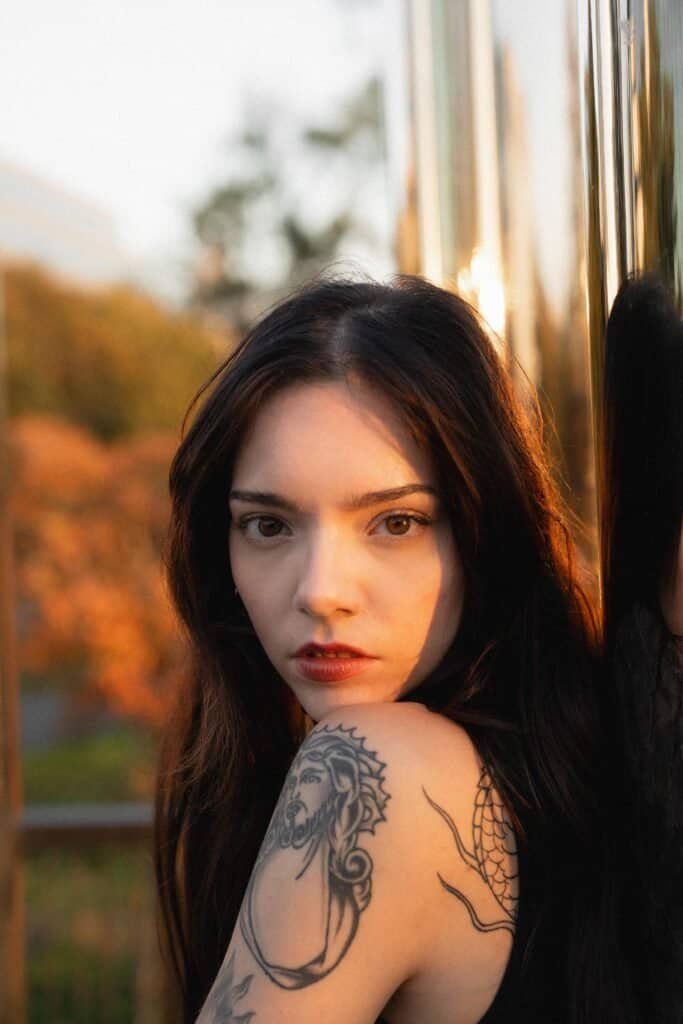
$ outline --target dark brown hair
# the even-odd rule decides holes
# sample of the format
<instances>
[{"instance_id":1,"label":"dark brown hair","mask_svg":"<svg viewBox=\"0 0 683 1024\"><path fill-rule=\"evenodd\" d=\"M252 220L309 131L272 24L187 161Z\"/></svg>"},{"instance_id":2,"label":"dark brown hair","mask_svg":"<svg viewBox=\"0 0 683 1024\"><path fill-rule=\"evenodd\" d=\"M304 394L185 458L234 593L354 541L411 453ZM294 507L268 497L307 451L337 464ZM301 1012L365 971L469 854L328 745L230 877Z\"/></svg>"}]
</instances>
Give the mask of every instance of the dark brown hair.
<instances>
[{"instance_id":1,"label":"dark brown hair","mask_svg":"<svg viewBox=\"0 0 683 1024\"><path fill-rule=\"evenodd\" d=\"M662 1024L679 1024L683 1017L683 656L683 638L672 633L660 606L660 587L675 576L683 515L683 326L671 292L659 275L650 273L626 278L615 297L607 326L601 417L600 473L602 482L601 546L605 620L605 745L619 769L608 820L616 844L611 855L612 873L622 890L614 896L615 904L629 910L622 929L628 942L627 956L647 1018Z\"/></svg>"},{"instance_id":2,"label":"dark brown hair","mask_svg":"<svg viewBox=\"0 0 683 1024\"><path fill-rule=\"evenodd\" d=\"M284 388L305 382L362 379L393 402L418 443L430 452L464 565L466 598L459 630L443 661L408 699L419 699L465 727L492 770L515 823L525 872L521 899L526 922L515 941L523 950L528 992L547 992L561 1021L630 1020L627 1014L594 1016L596 992L605 1008L616 1004L629 984L613 967L611 922L600 920L600 814L603 803L595 621L575 568L566 518L545 457L538 422L531 421L515 397L501 358L474 310L458 296L417 277L397 274L389 284L321 275L266 313L195 396L205 398L180 444L170 470L172 514L166 557L169 587L189 644L190 662L164 737L156 794L155 855L163 927L183 996L185 1021L195 1020L226 952L253 864L291 761L310 723L266 656L235 594L228 554L228 495L235 459L248 426L265 402ZM549 1021L548 1004L538 995L538 1020Z\"/></svg>"},{"instance_id":3,"label":"dark brown hair","mask_svg":"<svg viewBox=\"0 0 683 1024\"><path fill-rule=\"evenodd\" d=\"M605 625L609 644L613 642L621 619L637 601L658 613L660 583L675 567L683 510L683 326L670 291L658 275L650 274L624 280L615 298L607 325L604 379L602 485L604 508L601 520L602 566L606 599Z\"/></svg>"}]
</instances>

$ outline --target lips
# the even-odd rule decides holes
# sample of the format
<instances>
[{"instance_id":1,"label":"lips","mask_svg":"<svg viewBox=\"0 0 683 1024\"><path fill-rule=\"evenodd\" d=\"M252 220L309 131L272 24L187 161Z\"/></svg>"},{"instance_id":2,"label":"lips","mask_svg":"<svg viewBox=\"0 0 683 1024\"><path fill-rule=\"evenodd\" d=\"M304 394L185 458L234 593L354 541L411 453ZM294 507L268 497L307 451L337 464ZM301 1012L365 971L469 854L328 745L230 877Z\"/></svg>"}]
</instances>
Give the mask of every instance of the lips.
<instances>
[{"instance_id":1,"label":"lips","mask_svg":"<svg viewBox=\"0 0 683 1024\"><path fill-rule=\"evenodd\" d=\"M317 655L311 652L317 650L326 650L326 645L306 645L299 650L307 653L295 655L295 668L298 675L307 680L322 684L335 684L369 670L375 659L364 654L350 653L344 656ZM329 645L327 649L336 648L343 651L354 652L358 650L341 645Z\"/></svg>"},{"instance_id":2,"label":"lips","mask_svg":"<svg viewBox=\"0 0 683 1024\"><path fill-rule=\"evenodd\" d=\"M295 653L294 657L314 657L317 655L344 655L358 657L371 657L361 649L347 645L337 643L325 644L308 643L300 647Z\"/></svg>"}]
</instances>

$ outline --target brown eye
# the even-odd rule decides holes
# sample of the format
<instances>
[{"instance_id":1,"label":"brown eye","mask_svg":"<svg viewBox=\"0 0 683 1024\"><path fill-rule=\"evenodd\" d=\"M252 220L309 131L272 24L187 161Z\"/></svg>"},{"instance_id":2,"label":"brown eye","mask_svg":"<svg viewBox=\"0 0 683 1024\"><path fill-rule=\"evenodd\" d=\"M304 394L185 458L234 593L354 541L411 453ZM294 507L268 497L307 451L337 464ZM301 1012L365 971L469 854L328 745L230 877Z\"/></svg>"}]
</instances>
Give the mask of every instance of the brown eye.
<instances>
[{"instance_id":1,"label":"brown eye","mask_svg":"<svg viewBox=\"0 0 683 1024\"><path fill-rule=\"evenodd\" d=\"M386 521L388 525L389 531L393 535L402 535L410 530L410 524L412 520L412 517L405 515L394 515L387 518ZM390 524L398 524L405 526L405 529L399 529L396 531L390 528Z\"/></svg>"},{"instance_id":2,"label":"brown eye","mask_svg":"<svg viewBox=\"0 0 683 1024\"><path fill-rule=\"evenodd\" d=\"M386 531L390 537L410 537L417 536L432 523L429 518L411 513L393 513L383 517L381 523L382 531Z\"/></svg>"},{"instance_id":3,"label":"brown eye","mask_svg":"<svg viewBox=\"0 0 683 1024\"><path fill-rule=\"evenodd\" d=\"M273 518L263 517L258 518L258 529L260 534L267 537L277 536L282 524L279 520Z\"/></svg>"},{"instance_id":4,"label":"brown eye","mask_svg":"<svg viewBox=\"0 0 683 1024\"><path fill-rule=\"evenodd\" d=\"M237 528L250 540L256 541L260 538L265 539L275 538L281 535L282 521L274 517L264 516L253 516L242 520L237 524ZM255 529L251 529L253 524Z\"/></svg>"}]
</instances>

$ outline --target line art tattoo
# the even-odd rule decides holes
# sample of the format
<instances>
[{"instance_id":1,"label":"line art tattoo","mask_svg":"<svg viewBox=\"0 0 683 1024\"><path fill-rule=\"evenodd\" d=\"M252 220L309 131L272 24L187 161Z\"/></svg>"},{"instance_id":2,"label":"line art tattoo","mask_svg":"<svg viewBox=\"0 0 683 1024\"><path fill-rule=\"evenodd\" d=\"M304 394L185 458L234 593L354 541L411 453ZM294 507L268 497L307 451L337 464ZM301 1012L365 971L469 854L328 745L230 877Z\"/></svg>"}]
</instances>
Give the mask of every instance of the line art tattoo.
<instances>
[{"instance_id":1,"label":"line art tattoo","mask_svg":"<svg viewBox=\"0 0 683 1024\"><path fill-rule=\"evenodd\" d=\"M474 927L483 932L505 929L514 934L518 900L513 887L517 874L507 875L505 867L508 857L512 856L515 866L517 862L514 833L503 805L495 790L488 770L483 766L478 782L472 823L473 853L465 846L457 826L446 810L433 800L422 786L423 793L430 804L448 825L460 856L483 880L493 895L504 914L504 918L491 922L485 922L480 919L470 899L462 892L444 879L437 870L437 875L444 889L460 900L466 908Z\"/></svg>"},{"instance_id":2,"label":"line art tattoo","mask_svg":"<svg viewBox=\"0 0 683 1024\"><path fill-rule=\"evenodd\" d=\"M360 833L374 833L377 825L386 819L384 812L390 796L383 788L385 764L365 746L364 738L354 734L356 729L326 726L309 734L293 761L250 878L240 912L240 930L252 954L267 975L281 988L300 989L328 975L345 955L357 931L360 915L371 900L373 860L359 844ZM280 907L283 887L292 894L292 903L281 912L291 917L291 925L269 932L267 922L273 907ZM307 925L297 930L297 907L304 907ZM287 935L280 941L275 936L284 931Z\"/></svg>"},{"instance_id":3,"label":"line art tattoo","mask_svg":"<svg viewBox=\"0 0 683 1024\"><path fill-rule=\"evenodd\" d=\"M255 1011L237 1012L235 1004L247 994L254 974L246 975L241 982L235 983L234 978L234 963L235 955L234 950L228 961L221 969L198 1020L197 1024L226 1024L231 1021L237 1024L249 1024L255 1016ZM211 1014L210 1019L206 1014Z\"/></svg>"}]
</instances>

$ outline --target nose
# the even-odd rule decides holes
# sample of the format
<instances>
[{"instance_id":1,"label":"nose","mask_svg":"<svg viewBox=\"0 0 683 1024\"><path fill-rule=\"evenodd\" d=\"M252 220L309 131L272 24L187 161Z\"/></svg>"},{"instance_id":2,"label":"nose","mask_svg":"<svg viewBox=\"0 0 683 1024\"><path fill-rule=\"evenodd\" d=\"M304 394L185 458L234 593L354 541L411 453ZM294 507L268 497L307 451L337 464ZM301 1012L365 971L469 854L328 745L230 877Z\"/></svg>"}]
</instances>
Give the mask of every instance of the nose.
<instances>
[{"instance_id":1,"label":"nose","mask_svg":"<svg viewBox=\"0 0 683 1024\"><path fill-rule=\"evenodd\" d=\"M341 540L338 531L321 529L312 538L303 557L304 561L300 569L294 598L296 608L309 616L328 618L339 612L343 614L351 614L357 609L357 598L351 575L354 557Z\"/></svg>"}]
</instances>

